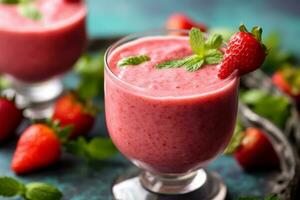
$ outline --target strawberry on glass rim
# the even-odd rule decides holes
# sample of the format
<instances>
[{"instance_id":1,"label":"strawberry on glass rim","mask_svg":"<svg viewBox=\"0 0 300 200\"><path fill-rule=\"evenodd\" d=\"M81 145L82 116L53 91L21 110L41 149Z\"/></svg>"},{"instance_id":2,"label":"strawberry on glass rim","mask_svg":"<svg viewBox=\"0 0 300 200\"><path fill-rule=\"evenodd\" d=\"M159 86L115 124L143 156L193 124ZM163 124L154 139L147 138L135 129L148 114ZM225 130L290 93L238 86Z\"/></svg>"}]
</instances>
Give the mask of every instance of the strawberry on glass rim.
<instances>
[{"instance_id":1,"label":"strawberry on glass rim","mask_svg":"<svg viewBox=\"0 0 300 200\"><path fill-rule=\"evenodd\" d=\"M229 41L222 61L219 66L219 70L218 77L222 79L226 78L230 75L237 69L239 75L241 76L251 72L259 68L263 63L267 54L266 46L261 42L262 28L257 26L253 27L251 32L248 31L246 27L242 24L239 29L240 31L234 34Z\"/></svg>"}]
</instances>

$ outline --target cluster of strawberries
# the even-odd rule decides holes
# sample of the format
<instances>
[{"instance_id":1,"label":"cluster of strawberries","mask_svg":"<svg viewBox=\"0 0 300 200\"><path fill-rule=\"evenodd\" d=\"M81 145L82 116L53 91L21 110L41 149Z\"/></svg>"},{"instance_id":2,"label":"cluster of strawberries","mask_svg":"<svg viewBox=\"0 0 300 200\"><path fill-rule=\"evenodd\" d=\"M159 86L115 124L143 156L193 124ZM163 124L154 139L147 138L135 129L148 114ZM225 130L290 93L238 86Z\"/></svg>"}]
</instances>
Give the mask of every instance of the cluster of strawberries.
<instances>
[{"instance_id":1,"label":"cluster of strawberries","mask_svg":"<svg viewBox=\"0 0 300 200\"><path fill-rule=\"evenodd\" d=\"M62 143L63 139L67 139L70 140L82 135L88 133L93 126L95 119L95 113L83 101L79 100L74 93L69 93L57 100L52 118L53 123L36 123L27 127L21 135L19 140L13 157L11 166L13 171L18 174L24 174L50 165L58 161L61 155ZM13 100L2 97L0 97L0 119L1 123L0 140L1 143L12 137L23 120L22 110L18 109Z\"/></svg>"}]
</instances>

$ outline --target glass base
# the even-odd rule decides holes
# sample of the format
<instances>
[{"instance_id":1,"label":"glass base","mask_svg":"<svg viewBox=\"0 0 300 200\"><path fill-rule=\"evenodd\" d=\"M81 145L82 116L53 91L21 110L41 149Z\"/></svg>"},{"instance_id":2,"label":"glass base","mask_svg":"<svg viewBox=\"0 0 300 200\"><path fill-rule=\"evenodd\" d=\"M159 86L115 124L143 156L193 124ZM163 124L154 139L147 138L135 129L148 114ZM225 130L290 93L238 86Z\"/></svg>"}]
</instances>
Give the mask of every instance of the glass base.
<instances>
[{"instance_id":1,"label":"glass base","mask_svg":"<svg viewBox=\"0 0 300 200\"><path fill-rule=\"evenodd\" d=\"M39 83L25 83L14 79L12 80L13 86L14 91L15 89L16 95L16 102L19 108L25 108L24 113L25 117L32 119L42 119L51 117L53 110L53 105L55 101L63 92L63 86L60 79L53 79L45 82Z\"/></svg>"},{"instance_id":2,"label":"glass base","mask_svg":"<svg viewBox=\"0 0 300 200\"><path fill-rule=\"evenodd\" d=\"M112 193L115 200L177 200L223 200L226 198L227 190L226 186L218 175L214 173L209 172L203 169L197 171L187 175L176 176L172 175L164 176L159 176L151 174L147 172L141 172L135 168L130 170L126 173L117 178L112 187Z\"/></svg>"}]
</instances>

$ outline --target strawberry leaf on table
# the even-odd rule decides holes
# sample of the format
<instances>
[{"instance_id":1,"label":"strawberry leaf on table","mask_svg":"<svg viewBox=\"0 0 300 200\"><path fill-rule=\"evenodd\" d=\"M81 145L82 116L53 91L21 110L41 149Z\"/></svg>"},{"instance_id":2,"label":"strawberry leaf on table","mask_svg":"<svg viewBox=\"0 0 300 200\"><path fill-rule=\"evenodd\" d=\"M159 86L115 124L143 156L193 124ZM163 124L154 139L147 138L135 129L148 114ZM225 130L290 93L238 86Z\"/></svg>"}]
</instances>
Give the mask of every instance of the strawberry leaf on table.
<instances>
[{"instance_id":1,"label":"strawberry leaf on table","mask_svg":"<svg viewBox=\"0 0 300 200\"><path fill-rule=\"evenodd\" d=\"M189 33L189 40L191 48L194 54L180 59L169 60L159 64L156 66L158 69L169 68L177 68L184 67L188 71L192 72L196 71L206 64L215 64L220 63L223 57L223 54L220 49L223 41L222 36L217 34L213 35L206 41L204 35L200 30L196 28L192 28Z\"/></svg>"},{"instance_id":2,"label":"strawberry leaf on table","mask_svg":"<svg viewBox=\"0 0 300 200\"><path fill-rule=\"evenodd\" d=\"M55 187L49 184L36 182L32 183L24 184L13 178L9 177L0 177L0 196L5 197L9 197L22 196L24 199L29 200L59 200L62 198L62 194L60 190L59 190Z\"/></svg>"},{"instance_id":3,"label":"strawberry leaf on table","mask_svg":"<svg viewBox=\"0 0 300 200\"><path fill-rule=\"evenodd\" d=\"M269 94L266 92L261 90L253 89L254 90L244 91L246 92L241 92L240 100L249 106L256 113L264 117L265 117L271 121L276 125L281 128L284 128L287 120L290 114L290 105L289 101L286 97L282 96L278 96Z\"/></svg>"},{"instance_id":4,"label":"strawberry leaf on table","mask_svg":"<svg viewBox=\"0 0 300 200\"><path fill-rule=\"evenodd\" d=\"M104 88L103 90L104 82L104 63L103 61L104 57L104 53L101 52L99 55L90 55L86 54L81 57L75 66L75 73L79 76L80 80L79 84L77 88L77 92L82 99L90 99L99 96L103 96Z\"/></svg>"},{"instance_id":5,"label":"strawberry leaf on table","mask_svg":"<svg viewBox=\"0 0 300 200\"><path fill-rule=\"evenodd\" d=\"M64 146L67 152L81 157L87 160L87 161L96 160L104 160L109 158L116 154L118 152L111 140L107 138L102 138L98 137L94 138L89 141L82 137L81 137L76 140L67 142Z\"/></svg>"}]
</instances>

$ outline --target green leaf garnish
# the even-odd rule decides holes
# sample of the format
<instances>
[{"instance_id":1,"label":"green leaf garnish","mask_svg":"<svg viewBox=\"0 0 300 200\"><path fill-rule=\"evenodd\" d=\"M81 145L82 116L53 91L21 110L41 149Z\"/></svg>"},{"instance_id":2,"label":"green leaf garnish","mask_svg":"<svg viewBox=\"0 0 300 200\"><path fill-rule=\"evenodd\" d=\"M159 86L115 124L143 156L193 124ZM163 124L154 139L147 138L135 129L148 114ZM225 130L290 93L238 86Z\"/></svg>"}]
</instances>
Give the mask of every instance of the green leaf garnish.
<instances>
[{"instance_id":1,"label":"green leaf garnish","mask_svg":"<svg viewBox=\"0 0 300 200\"><path fill-rule=\"evenodd\" d=\"M18 181L12 178L8 177L0 177L0 196L7 197L13 197L21 193L23 189L24 185Z\"/></svg>"},{"instance_id":2,"label":"green leaf garnish","mask_svg":"<svg viewBox=\"0 0 300 200\"><path fill-rule=\"evenodd\" d=\"M65 142L64 148L65 146L66 151L72 154L83 158L88 161L95 160L104 160L109 158L114 155L118 152L111 140L107 138L101 138L99 137L91 139L93 140L87 141L84 137L80 137L76 140L70 141L66 143Z\"/></svg>"},{"instance_id":3,"label":"green leaf garnish","mask_svg":"<svg viewBox=\"0 0 300 200\"><path fill-rule=\"evenodd\" d=\"M43 183L31 183L26 185L26 192L24 196L27 198L25 199L34 200L60 200L62 197L62 193L55 187L51 185Z\"/></svg>"},{"instance_id":4,"label":"green leaf garnish","mask_svg":"<svg viewBox=\"0 0 300 200\"><path fill-rule=\"evenodd\" d=\"M268 119L274 123L276 125L281 128L284 128L291 111L290 110L290 105L291 107L289 100L284 96L282 96L272 95L264 91L256 89L252 89L254 90L250 90L243 92L241 92L240 100L244 103L248 105L254 112Z\"/></svg>"},{"instance_id":5,"label":"green leaf garnish","mask_svg":"<svg viewBox=\"0 0 300 200\"><path fill-rule=\"evenodd\" d=\"M7 4L15 4L20 2L20 0L0 0L0 3Z\"/></svg>"},{"instance_id":6,"label":"green leaf garnish","mask_svg":"<svg viewBox=\"0 0 300 200\"><path fill-rule=\"evenodd\" d=\"M33 5L29 3L23 3L18 6L18 10L21 15L27 18L32 20L37 21L41 19L42 19L42 15L40 11Z\"/></svg>"},{"instance_id":7,"label":"green leaf garnish","mask_svg":"<svg viewBox=\"0 0 300 200\"><path fill-rule=\"evenodd\" d=\"M24 184L13 178L9 177L0 177L0 196L5 197L9 197L22 196L24 199L29 200L59 200L62 198L62 194L57 188L53 186L48 184L35 182L35 183Z\"/></svg>"},{"instance_id":8,"label":"green leaf garnish","mask_svg":"<svg viewBox=\"0 0 300 200\"><path fill-rule=\"evenodd\" d=\"M214 34L210 37L209 37L207 41L205 42L206 48L213 49L219 49L221 47L223 40L223 39L222 35L218 34Z\"/></svg>"},{"instance_id":9,"label":"green leaf garnish","mask_svg":"<svg viewBox=\"0 0 300 200\"><path fill-rule=\"evenodd\" d=\"M118 67L120 67L132 65L138 65L145 62L150 60L150 57L146 55L136 55L138 56L134 56L126 57L122 59L117 63Z\"/></svg>"},{"instance_id":10,"label":"green leaf garnish","mask_svg":"<svg viewBox=\"0 0 300 200\"><path fill-rule=\"evenodd\" d=\"M205 52L205 41L204 34L199 30L201 29L193 28L192 28L189 33L189 40L191 48L193 52L201 57L203 57Z\"/></svg>"},{"instance_id":11,"label":"green leaf garnish","mask_svg":"<svg viewBox=\"0 0 300 200\"><path fill-rule=\"evenodd\" d=\"M76 64L75 67L75 73L79 76L80 80L76 89L77 94L78 94L81 99L88 100L98 96L103 96L104 92L104 59L104 52L103 54L102 52L97 55L90 55L86 54L82 56Z\"/></svg>"},{"instance_id":12,"label":"green leaf garnish","mask_svg":"<svg viewBox=\"0 0 300 200\"><path fill-rule=\"evenodd\" d=\"M194 53L194 55L185 57L184 58L166 61L155 66L159 69L168 68L178 68L183 67L188 71L192 72L196 71L206 64L215 64L220 63L223 57L223 53L220 50L223 40L222 36L218 34L212 35L206 42L204 35L200 30L196 28L192 28L189 33L189 40L191 48Z\"/></svg>"}]
</instances>

